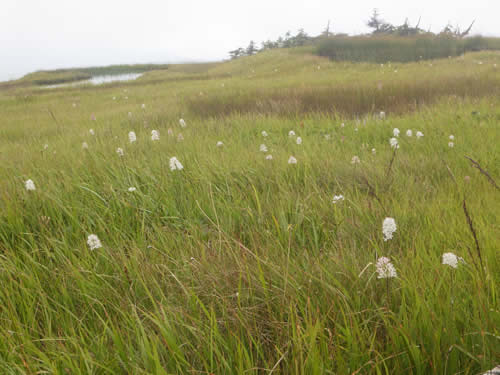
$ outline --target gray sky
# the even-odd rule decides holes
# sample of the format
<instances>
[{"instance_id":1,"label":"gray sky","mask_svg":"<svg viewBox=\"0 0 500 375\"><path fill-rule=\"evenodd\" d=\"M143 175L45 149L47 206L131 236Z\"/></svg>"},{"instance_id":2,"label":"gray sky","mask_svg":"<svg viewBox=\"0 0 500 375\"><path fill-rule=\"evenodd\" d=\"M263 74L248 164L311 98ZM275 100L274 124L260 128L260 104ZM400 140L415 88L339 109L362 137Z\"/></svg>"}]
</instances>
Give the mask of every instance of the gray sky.
<instances>
[{"instance_id":1,"label":"gray sky","mask_svg":"<svg viewBox=\"0 0 500 375\"><path fill-rule=\"evenodd\" d=\"M0 0L0 81L19 77L25 73L40 69L124 63L162 62L219 60L227 57L227 51L248 44L251 38L258 42L267 39L274 39L290 30L294 33L300 28L312 35L319 34L330 18L335 32L359 33L367 31L365 23L374 7L378 8L385 20L395 24L402 23L408 15L410 23L415 23L422 16L421 28L437 31L448 22L466 27L475 18L476 22L473 32L488 35L500 35L500 0L425 0L411 1L393 0L353 0L349 1L319 0L101 0Z\"/></svg>"}]
</instances>

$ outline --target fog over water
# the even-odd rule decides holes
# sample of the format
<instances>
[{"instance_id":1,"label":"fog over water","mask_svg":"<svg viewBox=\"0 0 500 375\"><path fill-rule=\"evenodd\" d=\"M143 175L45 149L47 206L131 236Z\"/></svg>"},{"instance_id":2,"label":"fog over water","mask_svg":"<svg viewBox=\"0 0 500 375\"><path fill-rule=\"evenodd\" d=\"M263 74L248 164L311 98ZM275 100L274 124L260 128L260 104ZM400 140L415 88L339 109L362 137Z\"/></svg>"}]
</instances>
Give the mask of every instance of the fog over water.
<instances>
[{"instance_id":1,"label":"fog over water","mask_svg":"<svg viewBox=\"0 0 500 375\"><path fill-rule=\"evenodd\" d=\"M320 34L330 19L334 32L361 33L368 31L365 23L374 7L378 8L384 20L396 24L403 23L407 16L413 25L422 17L421 27L435 31L442 29L448 22L466 27L476 18L473 32L488 35L500 35L500 24L497 20L500 9L500 0L457 1L453 0L421 0L410 5L404 4L398 0L354 0L347 3L329 0L255 0L251 1L219 0L208 1L194 0L119 0L84 0L0 0L0 81L17 78L34 70L86 66L98 66L125 63L162 63L192 61L212 61L227 58L228 51L247 44L252 39L259 43L267 39L274 39L289 30L295 33L300 27L312 35Z\"/></svg>"}]
</instances>

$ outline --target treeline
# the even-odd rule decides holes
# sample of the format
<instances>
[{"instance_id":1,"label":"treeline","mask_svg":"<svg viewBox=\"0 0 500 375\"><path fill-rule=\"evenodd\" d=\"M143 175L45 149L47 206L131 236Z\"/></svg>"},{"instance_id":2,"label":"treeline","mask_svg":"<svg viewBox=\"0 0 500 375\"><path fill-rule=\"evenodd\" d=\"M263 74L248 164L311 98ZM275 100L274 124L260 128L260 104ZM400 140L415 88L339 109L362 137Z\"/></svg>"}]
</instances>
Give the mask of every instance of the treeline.
<instances>
[{"instance_id":1,"label":"treeline","mask_svg":"<svg viewBox=\"0 0 500 375\"><path fill-rule=\"evenodd\" d=\"M421 35L432 36L436 37L437 36L452 38L463 38L469 34L473 27L475 20L470 24L468 28L462 31L460 26L454 26L449 23L438 33L434 33L429 30L420 29L421 17L415 26L411 26L407 17L402 25L394 25L382 19L377 9L374 9L370 18L366 23L367 26L372 29L371 35L378 36L382 36L387 35L405 37Z\"/></svg>"},{"instance_id":2,"label":"treeline","mask_svg":"<svg viewBox=\"0 0 500 375\"><path fill-rule=\"evenodd\" d=\"M289 31L284 35L275 40L268 40L261 43L261 47L259 49L256 43L252 40L246 48L241 47L236 49L229 52L231 59L233 59L244 56L249 56L265 50L279 48L289 48L303 46L307 44L312 42L316 38L308 35L303 29L299 29L297 35L292 35L290 31Z\"/></svg>"},{"instance_id":3,"label":"treeline","mask_svg":"<svg viewBox=\"0 0 500 375\"><path fill-rule=\"evenodd\" d=\"M275 40L269 40L262 42L260 47L252 40L246 48L241 47L229 52L231 59L253 55L259 52L276 48L287 48L298 47L310 44L319 45L318 54L336 59L371 61L411 61L417 58L422 59L452 56L472 50L491 49L497 49L498 38L466 38L470 33L474 24L474 20L466 29L462 30L460 26L454 26L447 24L443 29L436 33L420 28L421 19L414 25L410 25L408 18L402 25L395 25L382 19L378 10L374 9L366 24L371 29L370 33L352 36L342 33L335 33L330 31L330 21L319 36L310 36L301 28L295 36L289 31L284 35ZM393 56L396 60L385 59L382 50L391 52L386 57ZM402 56L398 58L398 48L404 48ZM398 40L407 38L412 41ZM469 42L461 42L465 39Z\"/></svg>"}]
</instances>

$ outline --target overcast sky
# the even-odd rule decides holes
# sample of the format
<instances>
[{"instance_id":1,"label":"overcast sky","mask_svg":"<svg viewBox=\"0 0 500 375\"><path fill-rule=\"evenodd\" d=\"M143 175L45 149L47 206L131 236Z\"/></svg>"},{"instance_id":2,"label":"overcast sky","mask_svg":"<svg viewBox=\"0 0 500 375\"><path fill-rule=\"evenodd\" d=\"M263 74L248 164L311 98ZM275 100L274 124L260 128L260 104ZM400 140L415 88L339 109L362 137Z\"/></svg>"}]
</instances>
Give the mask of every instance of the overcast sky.
<instances>
[{"instance_id":1,"label":"overcast sky","mask_svg":"<svg viewBox=\"0 0 500 375\"><path fill-rule=\"evenodd\" d=\"M347 1L325 0L95 0L0 0L0 81L17 78L28 72L41 69L123 63L133 63L219 60L226 58L228 50L247 45L251 38L258 42L268 39L274 39L290 30L294 33L301 27L311 35L317 35L331 19L334 32L360 33L368 31L365 24L373 8L378 8L384 19L395 24L402 23L407 16L413 25L422 16L421 28L438 31L448 22L466 27L475 18L476 22L473 32L489 35L500 35L500 0L420 0L414 1L388 0L353 0Z\"/></svg>"}]
</instances>

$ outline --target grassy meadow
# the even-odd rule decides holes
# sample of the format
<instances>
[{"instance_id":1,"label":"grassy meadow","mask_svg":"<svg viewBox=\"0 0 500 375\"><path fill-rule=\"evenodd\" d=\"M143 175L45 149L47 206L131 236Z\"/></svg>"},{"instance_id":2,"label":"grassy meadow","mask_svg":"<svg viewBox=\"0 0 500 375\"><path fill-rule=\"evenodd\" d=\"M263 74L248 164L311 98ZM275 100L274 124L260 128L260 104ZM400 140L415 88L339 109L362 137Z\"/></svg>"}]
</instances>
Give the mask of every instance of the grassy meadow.
<instances>
[{"instance_id":1,"label":"grassy meadow","mask_svg":"<svg viewBox=\"0 0 500 375\"><path fill-rule=\"evenodd\" d=\"M313 54L310 47L286 50L279 49L225 63L179 65L146 73L135 81L47 90L20 83L0 87L0 374L480 374L500 364L500 66L499 52L473 52L461 57L413 63L381 64L337 62ZM388 256L398 276L378 279L375 263ZM386 217L394 218L398 230L385 242L381 225ZM456 269L442 262L442 255L450 251L461 258ZM90 234L97 235L103 246L92 250L86 242ZM172 156L182 162L183 170L170 170ZM32 180L37 190L26 190L26 180ZM128 132L135 131L137 141L130 144ZM160 140L151 140L152 129L159 132ZM390 147L394 136L400 148ZM335 194L345 197L333 203Z\"/></svg>"}]
</instances>

